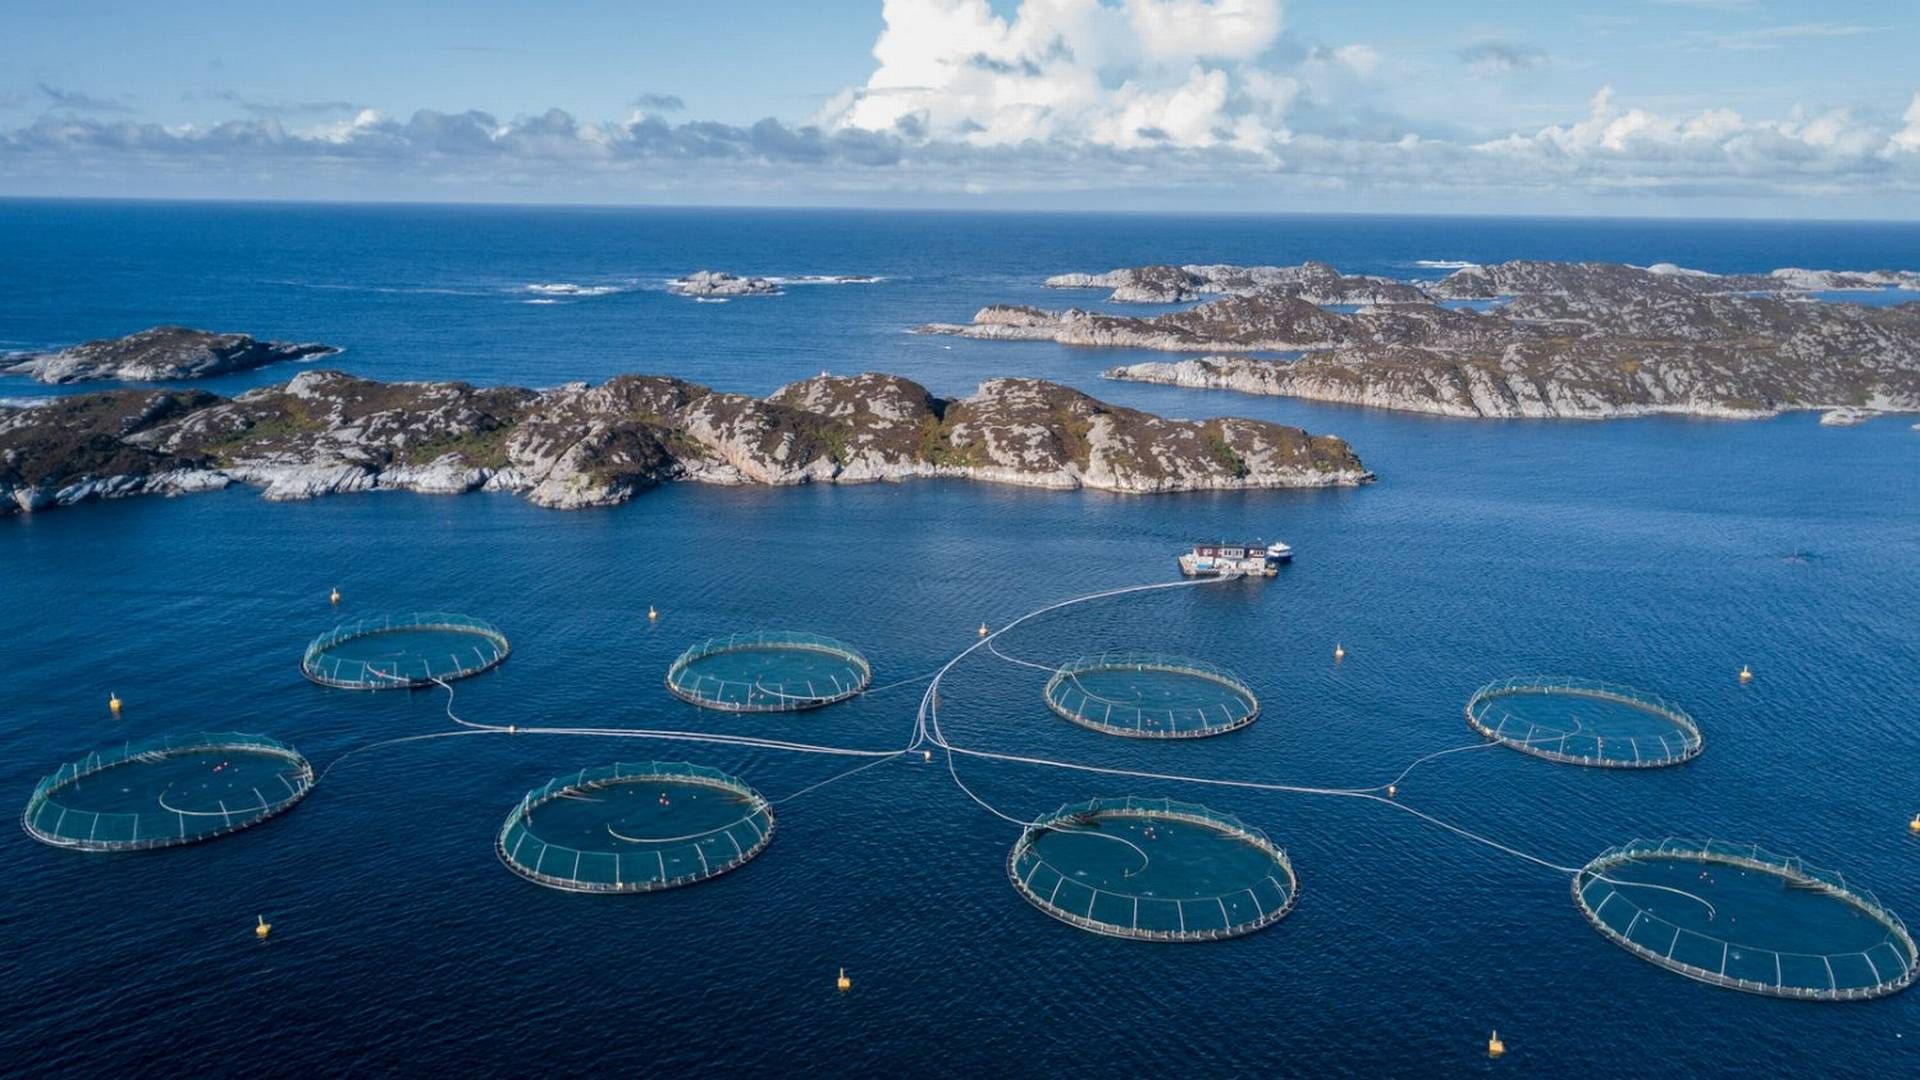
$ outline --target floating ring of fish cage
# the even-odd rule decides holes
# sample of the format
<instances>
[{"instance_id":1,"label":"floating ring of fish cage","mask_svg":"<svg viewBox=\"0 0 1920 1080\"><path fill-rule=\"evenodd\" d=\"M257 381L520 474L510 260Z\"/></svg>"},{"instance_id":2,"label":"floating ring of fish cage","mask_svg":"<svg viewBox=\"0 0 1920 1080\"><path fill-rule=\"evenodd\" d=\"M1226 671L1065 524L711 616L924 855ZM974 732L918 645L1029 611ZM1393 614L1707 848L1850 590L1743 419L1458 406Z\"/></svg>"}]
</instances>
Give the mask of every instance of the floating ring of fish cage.
<instances>
[{"instance_id":1,"label":"floating ring of fish cage","mask_svg":"<svg viewBox=\"0 0 1920 1080\"><path fill-rule=\"evenodd\" d=\"M1241 936L1277 922L1291 911L1298 895L1298 880L1288 856L1263 833L1234 817L1196 805L1161 799L1097 799L1064 806L1027 826L1008 855L1008 875L1015 889L1042 912L1081 929L1110 936L1160 941L1205 941Z\"/></svg>"},{"instance_id":2,"label":"floating ring of fish cage","mask_svg":"<svg viewBox=\"0 0 1920 1080\"><path fill-rule=\"evenodd\" d=\"M769 802L740 779L713 768L681 762L611 764L562 776L528 793L509 814L496 839L496 852L508 869L533 882L560 890L595 893L648 892L700 882L736 868L758 855L771 840L776 822Z\"/></svg>"},{"instance_id":3,"label":"floating ring of fish cage","mask_svg":"<svg viewBox=\"0 0 1920 1080\"><path fill-rule=\"evenodd\" d=\"M1103 733L1136 738L1197 738L1225 733L1248 725L1259 715L1259 699L1238 676L1222 667L1203 661L1153 652L1118 651L1080 657L1058 667L1046 685L1043 696L1050 709L1068 721Z\"/></svg>"},{"instance_id":4,"label":"floating ring of fish cage","mask_svg":"<svg viewBox=\"0 0 1920 1080\"><path fill-rule=\"evenodd\" d=\"M1605 937L1643 960L1705 983L1768 996L1821 1001L1862 1000L1896 993L1920 978L1920 951L1903 922L1865 889L1849 883L1842 875L1752 845L1670 838L1662 841L1635 841L1603 852L1572 877L1572 896L1591 925Z\"/></svg>"},{"instance_id":5,"label":"floating ring of fish cage","mask_svg":"<svg viewBox=\"0 0 1920 1080\"><path fill-rule=\"evenodd\" d=\"M699 707L735 712L799 711L844 701L862 692L871 681L871 666L855 648L832 638L808 633L769 631L712 637L689 648L669 666L665 685L675 696Z\"/></svg>"},{"instance_id":6,"label":"floating ring of fish cage","mask_svg":"<svg viewBox=\"0 0 1920 1080\"><path fill-rule=\"evenodd\" d=\"M1496 681L1477 689L1463 709L1469 726L1487 738L1524 753L1554 761L1585 766L1620 768L1647 768L1683 764L1700 754L1703 742L1699 727L1685 711L1659 695L1612 683L1566 677L1525 676Z\"/></svg>"},{"instance_id":7,"label":"floating ring of fish cage","mask_svg":"<svg viewBox=\"0 0 1920 1080\"><path fill-rule=\"evenodd\" d=\"M236 733L200 733L159 737L95 751L40 780L21 815L24 828L35 839L56 847L89 852L135 851L186 844L231 834L280 814L305 797L316 779L308 761L290 747L266 736Z\"/></svg>"},{"instance_id":8,"label":"floating ring of fish cage","mask_svg":"<svg viewBox=\"0 0 1920 1080\"><path fill-rule=\"evenodd\" d=\"M511 650L506 636L487 620L437 611L364 618L344 623L315 638L302 655L301 670L308 679L323 686L360 690L405 689L463 678L483 672L505 661Z\"/></svg>"}]
</instances>

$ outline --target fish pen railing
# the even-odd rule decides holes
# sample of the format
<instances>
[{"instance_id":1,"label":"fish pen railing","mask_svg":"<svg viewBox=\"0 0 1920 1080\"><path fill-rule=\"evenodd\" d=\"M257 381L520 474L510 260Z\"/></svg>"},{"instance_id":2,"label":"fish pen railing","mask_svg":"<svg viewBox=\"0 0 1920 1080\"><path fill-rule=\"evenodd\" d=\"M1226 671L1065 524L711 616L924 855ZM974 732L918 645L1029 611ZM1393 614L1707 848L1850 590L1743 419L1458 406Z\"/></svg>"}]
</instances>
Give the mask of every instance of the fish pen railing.
<instances>
[{"instance_id":1,"label":"fish pen railing","mask_svg":"<svg viewBox=\"0 0 1920 1080\"><path fill-rule=\"evenodd\" d=\"M210 839L243 829L281 813L305 797L315 781L314 772L305 758L282 742L259 734L202 732L125 742L118 747L92 752L44 777L35 787L21 816L25 832L48 845L89 852L145 850ZM175 809L166 805L164 790L155 793L155 807L133 812L90 811L60 804L58 794L91 777L123 765L157 762L183 754L221 750L253 754L282 760L286 767L274 772L279 788L253 789L254 801L229 807L222 800L217 811Z\"/></svg>"},{"instance_id":2,"label":"fish pen railing","mask_svg":"<svg viewBox=\"0 0 1920 1080\"><path fill-rule=\"evenodd\" d=\"M1094 799L1065 806L1030 823L1012 849L1007 866L1010 883L1031 903L1053 917L1081 929L1109 936L1168 942L1219 940L1247 934L1285 918L1298 899L1298 880L1289 856L1262 832L1234 817L1199 805L1172 800L1131 797L1120 799ZM1104 819L1128 817L1199 825L1261 851L1274 868L1260 879L1236 889L1209 895L1172 898L1098 888L1047 861L1035 848L1035 841L1048 831L1066 831Z\"/></svg>"},{"instance_id":3,"label":"fish pen railing","mask_svg":"<svg viewBox=\"0 0 1920 1080\"><path fill-rule=\"evenodd\" d=\"M737 712L799 711L844 701L864 691L872 679L871 666L860 652L844 642L821 635L789 631L760 631L711 637L687 649L670 665L665 678L666 687L678 698L702 707ZM842 669L801 673L781 677L776 660L768 662L769 671L747 678L733 678L697 670L701 662L715 657L752 652L769 654L796 653L826 656L842 662Z\"/></svg>"},{"instance_id":4,"label":"fish pen railing","mask_svg":"<svg viewBox=\"0 0 1920 1080\"><path fill-rule=\"evenodd\" d=\"M1520 676L1491 682L1474 691L1463 710L1469 726L1485 737L1522 752L1562 763L1609 768L1646 768L1678 765L1698 756L1704 745L1698 725L1684 709L1658 694L1616 683L1565 676ZM1617 703L1663 718L1674 730L1656 735L1611 736L1543 724L1495 706L1502 698L1521 696L1570 696ZM1608 753L1625 744L1626 754Z\"/></svg>"},{"instance_id":5,"label":"fish pen railing","mask_svg":"<svg viewBox=\"0 0 1920 1080\"><path fill-rule=\"evenodd\" d=\"M1645 960L1701 982L1768 996L1827 1001L1865 1000L1900 992L1920 977L1920 948L1902 920L1866 889L1849 884L1843 875L1758 846L1708 839L1668 838L1658 841L1636 840L1608 849L1572 876L1572 895L1588 921L1603 936ZM1678 925L1629 900L1622 890L1637 883L1610 878L1610 872L1639 862L1672 860L1731 866L1781 878L1789 888L1810 889L1845 903L1885 930L1885 937L1866 948L1829 952L1785 951L1743 944Z\"/></svg>"},{"instance_id":6,"label":"fish pen railing","mask_svg":"<svg viewBox=\"0 0 1920 1080\"><path fill-rule=\"evenodd\" d=\"M1111 651L1076 658L1057 667L1042 692L1050 709L1068 721L1105 733L1140 738L1181 738L1217 735L1246 726L1259 716L1260 704L1252 689L1236 674L1222 666L1205 661L1146 651ZM1197 680L1215 688L1211 694L1197 690L1189 693L1194 699L1214 698L1187 705L1151 704L1108 697L1085 685L1081 677L1110 672L1163 675Z\"/></svg>"},{"instance_id":7,"label":"fish pen railing","mask_svg":"<svg viewBox=\"0 0 1920 1080\"><path fill-rule=\"evenodd\" d=\"M478 674L502 663L512 651L509 640L493 623L475 617L443 612L416 612L367 617L343 623L313 639L302 655L301 670L306 677L319 684L342 689L392 689L418 687ZM373 660L332 654L332 650L348 643L380 635L440 632L470 638L445 651Z\"/></svg>"},{"instance_id":8,"label":"fish pen railing","mask_svg":"<svg viewBox=\"0 0 1920 1080\"><path fill-rule=\"evenodd\" d=\"M537 883L562 890L597 893L647 892L695 883L734 869L759 854L772 839L776 820L766 799L739 779L714 768L682 762L623 763L582 769L529 791L510 812L496 838L496 855L514 872ZM592 851L546 841L534 832L534 812L557 799L592 798L593 793L613 785L660 781L697 785L730 793L743 801L743 815L735 821L666 843L637 842L632 852Z\"/></svg>"}]
</instances>

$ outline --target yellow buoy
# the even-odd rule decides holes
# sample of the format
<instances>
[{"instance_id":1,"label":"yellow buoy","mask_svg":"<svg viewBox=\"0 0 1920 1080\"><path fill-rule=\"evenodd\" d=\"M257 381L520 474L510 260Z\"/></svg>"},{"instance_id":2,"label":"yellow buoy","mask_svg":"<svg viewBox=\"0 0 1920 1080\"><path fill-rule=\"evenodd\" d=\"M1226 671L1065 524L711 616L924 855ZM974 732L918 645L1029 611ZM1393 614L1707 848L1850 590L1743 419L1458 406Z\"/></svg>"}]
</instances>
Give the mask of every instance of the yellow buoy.
<instances>
[{"instance_id":1,"label":"yellow buoy","mask_svg":"<svg viewBox=\"0 0 1920 1080\"><path fill-rule=\"evenodd\" d=\"M1506 1047L1495 1029L1491 1034L1487 1044L1487 1050L1489 1058L1497 1058L1503 1055Z\"/></svg>"},{"instance_id":2,"label":"yellow buoy","mask_svg":"<svg viewBox=\"0 0 1920 1080\"><path fill-rule=\"evenodd\" d=\"M109 703L110 712L117 718L122 712L123 705L122 701L110 690Z\"/></svg>"},{"instance_id":3,"label":"yellow buoy","mask_svg":"<svg viewBox=\"0 0 1920 1080\"><path fill-rule=\"evenodd\" d=\"M838 990L843 993L849 991L852 984L850 979L846 974L844 968L840 968L836 984Z\"/></svg>"},{"instance_id":4,"label":"yellow buoy","mask_svg":"<svg viewBox=\"0 0 1920 1080\"><path fill-rule=\"evenodd\" d=\"M271 931L271 924L267 923L263 916L257 916L257 924L255 930L256 937L261 940L265 940L269 935Z\"/></svg>"},{"instance_id":5,"label":"yellow buoy","mask_svg":"<svg viewBox=\"0 0 1920 1080\"><path fill-rule=\"evenodd\" d=\"M1336 642L1336 647L1333 654L1336 661L1342 661L1347 653L1342 644Z\"/></svg>"},{"instance_id":6,"label":"yellow buoy","mask_svg":"<svg viewBox=\"0 0 1920 1080\"><path fill-rule=\"evenodd\" d=\"M651 621L657 621L659 617L658 610L650 604L647 617Z\"/></svg>"},{"instance_id":7,"label":"yellow buoy","mask_svg":"<svg viewBox=\"0 0 1920 1080\"><path fill-rule=\"evenodd\" d=\"M1920 834L1920 812L1916 812L1913 818L1909 823L1909 827L1910 831L1916 834Z\"/></svg>"},{"instance_id":8,"label":"yellow buoy","mask_svg":"<svg viewBox=\"0 0 1920 1080\"><path fill-rule=\"evenodd\" d=\"M330 593L330 603L337 606L341 600L341 595L337 587L333 587Z\"/></svg>"},{"instance_id":9,"label":"yellow buoy","mask_svg":"<svg viewBox=\"0 0 1920 1080\"><path fill-rule=\"evenodd\" d=\"M1749 682L1754 678L1749 666L1743 664L1742 668L1739 674L1740 681L1744 683Z\"/></svg>"},{"instance_id":10,"label":"yellow buoy","mask_svg":"<svg viewBox=\"0 0 1920 1080\"><path fill-rule=\"evenodd\" d=\"M978 635L981 637L985 637L989 635L990 631L988 625L984 622L978 627Z\"/></svg>"}]
</instances>

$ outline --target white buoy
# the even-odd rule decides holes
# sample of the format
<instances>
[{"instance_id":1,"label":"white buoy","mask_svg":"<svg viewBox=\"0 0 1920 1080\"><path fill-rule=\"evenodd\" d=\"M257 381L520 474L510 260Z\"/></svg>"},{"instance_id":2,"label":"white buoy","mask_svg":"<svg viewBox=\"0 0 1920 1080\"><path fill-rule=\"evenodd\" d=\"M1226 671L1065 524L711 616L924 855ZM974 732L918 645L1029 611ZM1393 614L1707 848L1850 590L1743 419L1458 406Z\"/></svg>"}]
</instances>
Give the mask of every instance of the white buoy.
<instances>
[{"instance_id":1,"label":"white buoy","mask_svg":"<svg viewBox=\"0 0 1920 1080\"><path fill-rule=\"evenodd\" d=\"M650 621L657 621L659 617L659 613L655 607L650 605L647 616Z\"/></svg>"},{"instance_id":2,"label":"white buoy","mask_svg":"<svg viewBox=\"0 0 1920 1080\"><path fill-rule=\"evenodd\" d=\"M1337 643L1333 654L1335 661L1343 661L1346 654L1346 651L1341 643Z\"/></svg>"}]
</instances>

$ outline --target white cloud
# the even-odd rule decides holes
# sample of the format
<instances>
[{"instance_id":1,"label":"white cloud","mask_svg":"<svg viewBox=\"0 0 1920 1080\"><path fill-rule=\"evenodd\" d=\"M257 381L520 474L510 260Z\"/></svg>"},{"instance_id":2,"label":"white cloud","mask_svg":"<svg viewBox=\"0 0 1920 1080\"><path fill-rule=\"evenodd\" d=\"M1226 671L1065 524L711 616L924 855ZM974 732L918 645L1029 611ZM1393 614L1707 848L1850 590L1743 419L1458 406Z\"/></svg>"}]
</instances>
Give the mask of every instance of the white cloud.
<instances>
[{"instance_id":1,"label":"white cloud","mask_svg":"<svg viewBox=\"0 0 1920 1080\"><path fill-rule=\"evenodd\" d=\"M1856 24L1834 23L1803 23L1756 28L1727 32L1697 32L1691 35L1693 40L1733 51L1753 51L1775 49L1800 41L1854 37L1874 32L1874 27Z\"/></svg>"},{"instance_id":2,"label":"white cloud","mask_svg":"<svg viewBox=\"0 0 1920 1080\"><path fill-rule=\"evenodd\" d=\"M1799 111L1780 120L1751 120L1728 108L1712 109L1682 116L1620 105L1611 87L1603 87L1592 99L1584 119L1478 144L1476 151L1508 161L1511 167L1552 173L1577 169L1589 178L1682 188L1744 183L1772 184L1785 190L1811 183L1827 185L1846 179L1867 183L1900 179L1884 175L1883 149L1898 144L1901 134L1889 135L1885 126L1861 120L1851 110ZM1904 182L1910 187L1917 178L1909 175Z\"/></svg>"},{"instance_id":3,"label":"white cloud","mask_svg":"<svg viewBox=\"0 0 1920 1080\"><path fill-rule=\"evenodd\" d=\"M1283 24L1279 0L1129 0L1112 7L1095 0L1025 0L1009 19L996 15L985 0L885 0L885 26L872 51L879 65L865 85L832 101L820 118L827 127L908 134L984 147L1013 145L1036 140L1124 149L1156 145L1186 149L1229 147L1263 153L1289 137L1283 119L1293 91L1276 93L1274 76L1252 62L1276 43ZM1349 48L1342 60L1357 70L1377 66L1378 56L1362 46Z\"/></svg>"},{"instance_id":4,"label":"white cloud","mask_svg":"<svg viewBox=\"0 0 1920 1080\"><path fill-rule=\"evenodd\" d=\"M1920 153L1920 92L1916 92L1903 116L1904 127L1890 136L1886 149L1888 154L1903 153Z\"/></svg>"}]
</instances>

